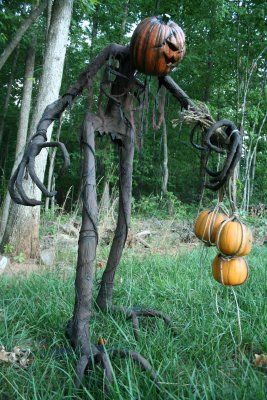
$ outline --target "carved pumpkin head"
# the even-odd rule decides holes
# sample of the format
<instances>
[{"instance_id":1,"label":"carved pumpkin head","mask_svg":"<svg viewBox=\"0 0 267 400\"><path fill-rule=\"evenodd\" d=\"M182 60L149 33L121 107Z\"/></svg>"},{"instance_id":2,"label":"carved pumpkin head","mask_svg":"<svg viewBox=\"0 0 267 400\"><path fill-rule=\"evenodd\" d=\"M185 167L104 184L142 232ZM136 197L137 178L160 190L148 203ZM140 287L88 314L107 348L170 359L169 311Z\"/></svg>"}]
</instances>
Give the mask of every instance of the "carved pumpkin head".
<instances>
[{"instance_id":1,"label":"carved pumpkin head","mask_svg":"<svg viewBox=\"0 0 267 400\"><path fill-rule=\"evenodd\" d=\"M155 75L159 76L168 74L171 70L183 57L185 53L185 35L181 28L174 22L170 20L170 16L166 14L162 17L150 17L143 20L136 28L131 39L130 48L132 63L137 70L148 75Z\"/></svg>"}]
</instances>

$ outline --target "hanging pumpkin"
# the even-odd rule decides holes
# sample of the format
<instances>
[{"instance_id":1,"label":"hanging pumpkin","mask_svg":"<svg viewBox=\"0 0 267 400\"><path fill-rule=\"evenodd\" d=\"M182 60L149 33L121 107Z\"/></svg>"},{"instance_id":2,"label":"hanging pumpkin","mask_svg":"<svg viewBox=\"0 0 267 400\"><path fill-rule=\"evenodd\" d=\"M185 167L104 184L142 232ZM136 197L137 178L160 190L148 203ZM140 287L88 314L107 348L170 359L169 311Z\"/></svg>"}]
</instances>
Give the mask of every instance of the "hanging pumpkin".
<instances>
[{"instance_id":1,"label":"hanging pumpkin","mask_svg":"<svg viewBox=\"0 0 267 400\"><path fill-rule=\"evenodd\" d=\"M133 34L130 45L131 60L135 68L139 71L149 75L155 75L159 76L168 74L171 70L183 57L185 53L185 36L183 31L176 23L171 20L169 15L165 14L165 15L156 17L155 16L144 19L136 28Z\"/></svg>"},{"instance_id":2,"label":"hanging pumpkin","mask_svg":"<svg viewBox=\"0 0 267 400\"><path fill-rule=\"evenodd\" d=\"M217 233L216 242L217 247L220 252L221 253L227 256L243 256L247 255L251 251L253 238L251 230L244 224L237 220L228 220L223 223Z\"/></svg>"},{"instance_id":3,"label":"hanging pumpkin","mask_svg":"<svg viewBox=\"0 0 267 400\"><path fill-rule=\"evenodd\" d=\"M195 223L194 230L196 236L201 240L207 243L211 244L215 244L216 237L219 226L220 228L221 223L228 219L228 218L225 214L217 212L216 210L213 211L209 210L205 210L199 214Z\"/></svg>"},{"instance_id":4,"label":"hanging pumpkin","mask_svg":"<svg viewBox=\"0 0 267 400\"><path fill-rule=\"evenodd\" d=\"M241 285L247 280L248 276L248 266L244 258L240 257L229 259L224 258L219 253L215 258L212 264L212 270L214 279L220 283L224 285L231 286Z\"/></svg>"}]
</instances>

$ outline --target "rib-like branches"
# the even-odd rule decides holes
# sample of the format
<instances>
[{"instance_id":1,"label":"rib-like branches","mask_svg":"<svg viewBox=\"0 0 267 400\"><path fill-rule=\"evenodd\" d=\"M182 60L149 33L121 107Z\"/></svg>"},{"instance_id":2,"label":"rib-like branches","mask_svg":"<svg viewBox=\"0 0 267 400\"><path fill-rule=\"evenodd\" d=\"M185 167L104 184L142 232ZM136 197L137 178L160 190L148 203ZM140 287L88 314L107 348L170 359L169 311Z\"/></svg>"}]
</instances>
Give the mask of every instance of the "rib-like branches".
<instances>
[{"instance_id":1,"label":"rib-like branches","mask_svg":"<svg viewBox=\"0 0 267 400\"><path fill-rule=\"evenodd\" d=\"M88 66L86 70L80 75L77 81L74 85L71 85L65 94L53 103L47 106L38 124L36 132L33 136L28 144L23 158L17 169L10 180L9 187L10 195L14 202L27 206L31 206L40 205L40 201L34 199L30 199L26 194L23 188L23 179L27 169L35 184L38 186L44 195L50 197L56 194L56 192L49 192L40 181L37 177L34 168L34 159L44 147L60 147L63 153L66 167L69 163L69 157L64 145L58 141L58 143L52 142L44 144L47 139L46 134L47 130L51 123L60 118L64 110L69 106L70 106L75 98L82 93L83 89L89 84L98 71L105 63L109 57L121 58L129 54L129 49L127 47L115 44L111 44L104 49Z\"/></svg>"}]
</instances>

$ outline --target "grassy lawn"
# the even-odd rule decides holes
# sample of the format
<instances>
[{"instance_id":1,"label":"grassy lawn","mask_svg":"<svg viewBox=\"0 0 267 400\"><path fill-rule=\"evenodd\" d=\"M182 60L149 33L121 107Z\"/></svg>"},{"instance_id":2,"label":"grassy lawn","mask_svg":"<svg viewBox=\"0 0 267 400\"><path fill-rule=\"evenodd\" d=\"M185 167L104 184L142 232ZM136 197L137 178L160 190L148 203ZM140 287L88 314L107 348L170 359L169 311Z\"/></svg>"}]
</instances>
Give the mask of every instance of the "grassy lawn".
<instances>
[{"instance_id":1,"label":"grassy lawn","mask_svg":"<svg viewBox=\"0 0 267 400\"><path fill-rule=\"evenodd\" d=\"M255 246L248 259L250 267L250 278L243 286L233 289L224 287L213 280L210 265L215 253L213 249L203 250L200 246L194 249L184 250L176 255L141 255L134 249L129 249L124 256L117 276L114 302L119 305L129 306L136 305L159 309L171 315L177 332L176 336L164 326L163 321L143 320L141 324L140 341L135 341L130 323L121 316L95 314L92 318L91 329L94 342L99 337L107 338L107 347L125 347L139 351L147 358L158 372L162 384L159 393L146 374L130 361L118 359L114 361L114 384L110 392L110 400L143 399L149 400L160 399L265 399L266 370L253 367L254 354L267 352L266 317L266 268L267 248ZM77 391L74 387L75 354L63 355L58 349L69 346L64 336L64 326L72 314L74 270L64 274L60 267L27 277L0 277L0 343L9 350L16 346L26 346L32 349L35 358L27 370L0 364L0 400L23 399L27 400L40 399L102 399L102 371L98 368L85 378L83 389ZM240 308L242 336L238 325L237 310L234 291ZM98 269L97 280L101 273Z\"/></svg>"}]
</instances>

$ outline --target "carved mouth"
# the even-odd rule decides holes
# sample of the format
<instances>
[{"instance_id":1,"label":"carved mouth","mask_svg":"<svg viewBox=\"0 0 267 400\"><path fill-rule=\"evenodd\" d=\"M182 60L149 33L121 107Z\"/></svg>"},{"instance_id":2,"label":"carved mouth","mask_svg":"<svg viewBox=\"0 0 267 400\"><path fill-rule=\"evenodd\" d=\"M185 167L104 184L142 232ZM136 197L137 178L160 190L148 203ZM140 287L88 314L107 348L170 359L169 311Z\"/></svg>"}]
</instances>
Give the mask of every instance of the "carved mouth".
<instances>
[{"instance_id":1,"label":"carved mouth","mask_svg":"<svg viewBox=\"0 0 267 400\"><path fill-rule=\"evenodd\" d=\"M171 68L171 67L176 65L177 63L177 59L176 61L175 57L168 57L165 53L164 55L166 63L167 66Z\"/></svg>"}]
</instances>

